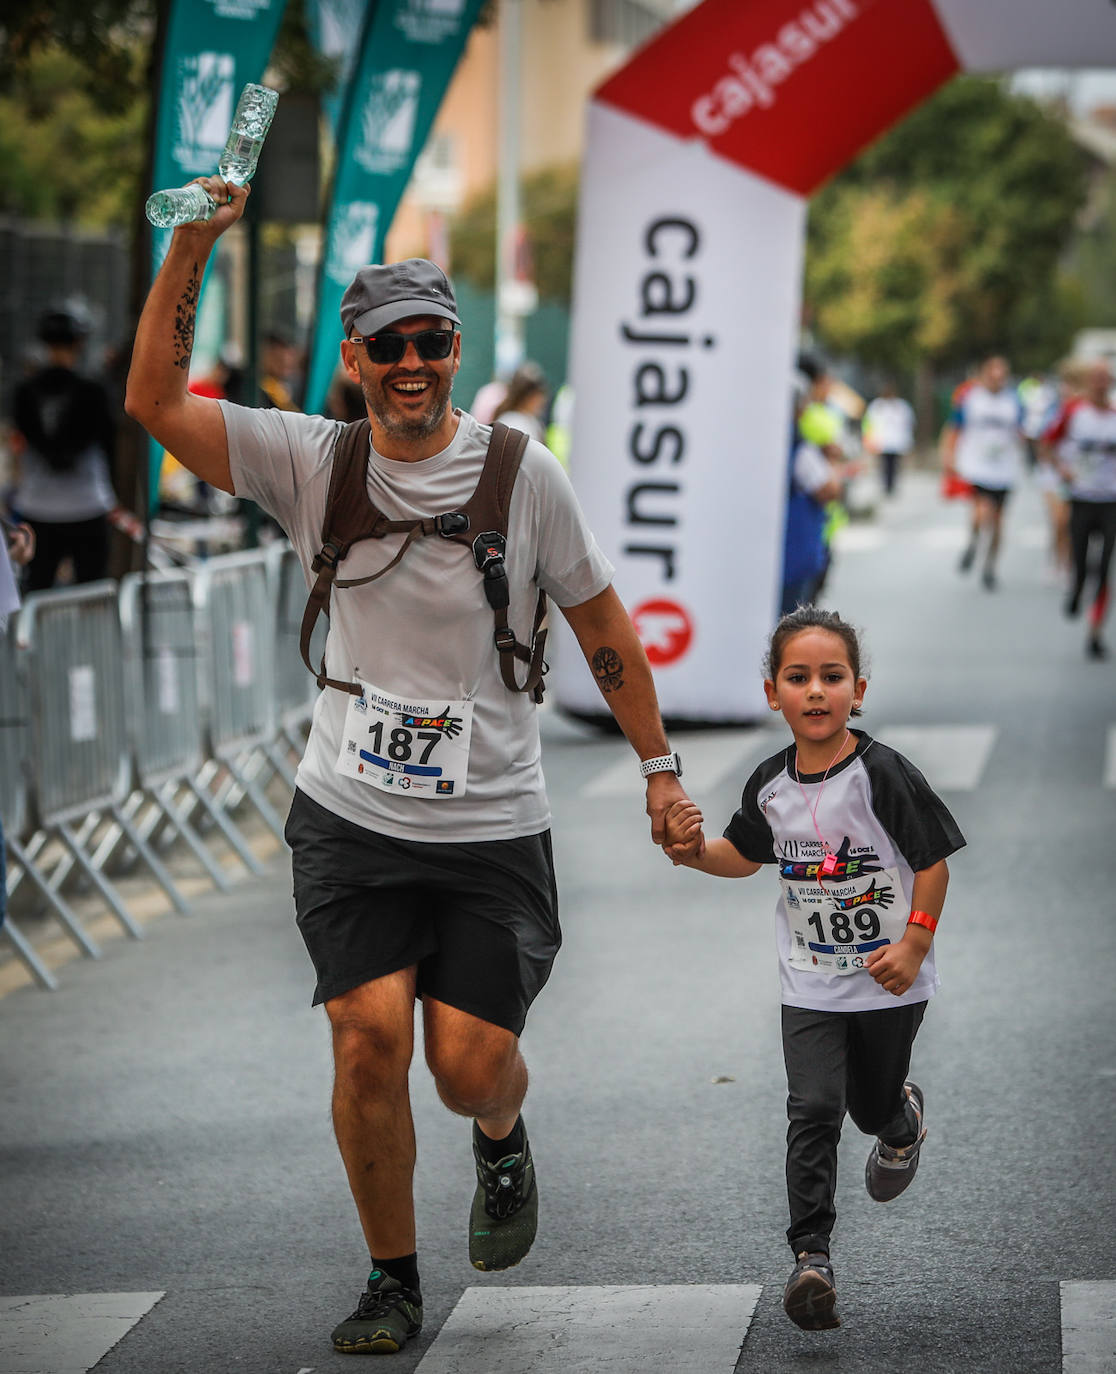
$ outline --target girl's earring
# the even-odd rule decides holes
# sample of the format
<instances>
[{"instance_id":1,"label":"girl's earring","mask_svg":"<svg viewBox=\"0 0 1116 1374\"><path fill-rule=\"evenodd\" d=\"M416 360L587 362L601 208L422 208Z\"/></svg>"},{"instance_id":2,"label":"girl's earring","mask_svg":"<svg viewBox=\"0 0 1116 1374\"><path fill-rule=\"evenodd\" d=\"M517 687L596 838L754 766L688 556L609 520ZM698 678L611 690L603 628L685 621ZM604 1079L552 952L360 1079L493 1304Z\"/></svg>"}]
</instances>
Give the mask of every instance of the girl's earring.
<instances>
[{"instance_id":1,"label":"girl's earring","mask_svg":"<svg viewBox=\"0 0 1116 1374\"><path fill-rule=\"evenodd\" d=\"M780 709L779 702L773 701L769 703L771 709L776 711Z\"/></svg>"}]
</instances>

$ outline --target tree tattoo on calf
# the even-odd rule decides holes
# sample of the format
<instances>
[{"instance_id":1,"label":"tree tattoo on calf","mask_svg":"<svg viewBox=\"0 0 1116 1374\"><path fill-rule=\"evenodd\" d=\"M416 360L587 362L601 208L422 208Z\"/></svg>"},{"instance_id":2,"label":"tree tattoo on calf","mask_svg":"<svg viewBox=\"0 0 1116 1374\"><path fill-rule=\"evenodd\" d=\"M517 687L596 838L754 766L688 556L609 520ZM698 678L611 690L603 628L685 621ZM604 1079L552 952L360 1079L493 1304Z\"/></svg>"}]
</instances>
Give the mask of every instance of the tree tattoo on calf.
<instances>
[{"instance_id":1,"label":"tree tattoo on calf","mask_svg":"<svg viewBox=\"0 0 1116 1374\"><path fill-rule=\"evenodd\" d=\"M175 365L183 370L188 369L192 352L197 308L200 292L200 276L197 264L194 264L190 279L176 308L174 327Z\"/></svg>"},{"instance_id":2,"label":"tree tattoo on calf","mask_svg":"<svg viewBox=\"0 0 1116 1374\"><path fill-rule=\"evenodd\" d=\"M621 657L615 649L603 645L593 654L591 665L594 676L601 691L607 695L624 685L623 671L624 667Z\"/></svg>"}]
</instances>

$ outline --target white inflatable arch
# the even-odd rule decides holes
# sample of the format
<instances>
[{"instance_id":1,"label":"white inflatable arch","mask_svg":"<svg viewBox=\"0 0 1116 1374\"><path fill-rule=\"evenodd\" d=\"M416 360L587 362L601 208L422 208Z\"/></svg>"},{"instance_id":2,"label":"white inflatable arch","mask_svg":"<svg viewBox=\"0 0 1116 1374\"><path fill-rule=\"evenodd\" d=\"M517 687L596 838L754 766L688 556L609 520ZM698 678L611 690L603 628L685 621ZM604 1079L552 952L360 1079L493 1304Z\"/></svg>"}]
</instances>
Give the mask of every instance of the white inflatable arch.
<instances>
[{"instance_id":1,"label":"white inflatable arch","mask_svg":"<svg viewBox=\"0 0 1116 1374\"><path fill-rule=\"evenodd\" d=\"M748 721L762 710L757 668L777 607L781 572L791 372L799 319L806 198L868 143L959 71L1001 71L1023 66L1106 66L1116 61L1116 4L1105 0L705 0L654 39L597 91L591 104L579 218L571 372L575 398L571 471L591 526L617 569L616 583L653 663L663 714L678 721ZM568 639L559 649L555 686L559 705L577 713L601 714L601 697Z\"/></svg>"}]
</instances>

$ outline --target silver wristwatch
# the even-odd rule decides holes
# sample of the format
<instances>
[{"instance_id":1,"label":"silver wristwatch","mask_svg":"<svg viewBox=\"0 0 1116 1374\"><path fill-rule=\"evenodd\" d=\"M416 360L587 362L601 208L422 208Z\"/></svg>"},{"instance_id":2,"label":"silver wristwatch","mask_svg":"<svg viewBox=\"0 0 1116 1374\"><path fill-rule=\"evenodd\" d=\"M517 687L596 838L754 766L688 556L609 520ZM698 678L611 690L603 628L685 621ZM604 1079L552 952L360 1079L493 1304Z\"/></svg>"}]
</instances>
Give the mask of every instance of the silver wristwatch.
<instances>
[{"instance_id":1,"label":"silver wristwatch","mask_svg":"<svg viewBox=\"0 0 1116 1374\"><path fill-rule=\"evenodd\" d=\"M645 778L653 774L663 772L672 772L681 778L682 770L680 755L676 752L640 761L640 772Z\"/></svg>"}]
</instances>

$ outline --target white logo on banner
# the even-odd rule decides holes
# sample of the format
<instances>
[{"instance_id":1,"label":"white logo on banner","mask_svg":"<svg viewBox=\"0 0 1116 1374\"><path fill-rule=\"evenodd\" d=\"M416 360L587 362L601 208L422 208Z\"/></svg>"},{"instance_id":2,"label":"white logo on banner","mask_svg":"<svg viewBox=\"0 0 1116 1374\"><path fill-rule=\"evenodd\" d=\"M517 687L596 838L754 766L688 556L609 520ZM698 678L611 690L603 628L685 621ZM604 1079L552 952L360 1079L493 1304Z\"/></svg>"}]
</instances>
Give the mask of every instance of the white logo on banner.
<instances>
[{"instance_id":1,"label":"white logo on banner","mask_svg":"<svg viewBox=\"0 0 1116 1374\"><path fill-rule=\"evenodd\" d=\"M797 22L785 23L771 41L756 48L749 58L738 52L731 53L726 62L731 71L720 77L711 91L698 97L690 110L695 125L703 133L714 137L727 131L734 122L757 107L770 108L776 101L776 89L795 69L815 56L821 46L833 40L847 24L860 16L852 0L818 0L815 4L803 9Z\"/></svg>"},{"instance_id":2,"label":"white logo on banner","mask_svg":"<svg viewBox=\"0 0 1116 1374\"><path fill-rule=\"evenodd\" d=\"M411 42L439 43L454 35L460 27L465 0L411 0L410 5L398 7L394 23Z\"/></svg>"},{"instance_id":3,"label":"white logo on banner","mask_svg":"<svg viewBox=\"0 0 1116 1374\"><path fill-rule=\"evenodd\" d=\"M378 206L369 202L352 202L335 216L330 235L330 247L326 267L327 276L336 283L347 286L359 269L373 261L379 214Z\"/></svg>"},{"instance_id":4,"label":"white logo on banner","mask_svg":"<svg viewBox=\"0 0 1116 1374\"><path fill-rule=\"evenodd\" d=\"M319 47L324 55L338 62L339 86L344 86L356 55L356 46L365 9L364 0L318 0Z\"/></svg>"},{"instance_id":5,"label":"white logo on banner","mask_svg":"<svg viewBox=\"0 0 1116 1374\"><path fill-rule=\"evenodd\" d=\"M216 18L246 21L253 21L270 10L272 0L209 0Z\"/></svg>"},{"instance_id":6,"label":"white logo on banner","mask_svg":"<svg viewBox=\"0 0 1116 1374\"><path fill-rule=\"evenodd\" d=\"M354 153L355 160L370 173L391 174L405 166L411 153L422 76L418 72L395 69L384 72L372 89L364 105L361 120L361 141Z\"/></svg>"},{"instance_id":7,"label":"white logo on banner","mask_svg":"<svg viewBox=\"0 0 1116 1374\"><path fill-rule=\"evenodd\" d=\"M183 59L179 65L177 107L177 138L172 155L184 171L208 174L215 170L226 141L234 110L235 61L231 54L204 52Z\"/></svg>"}]
</instances>

